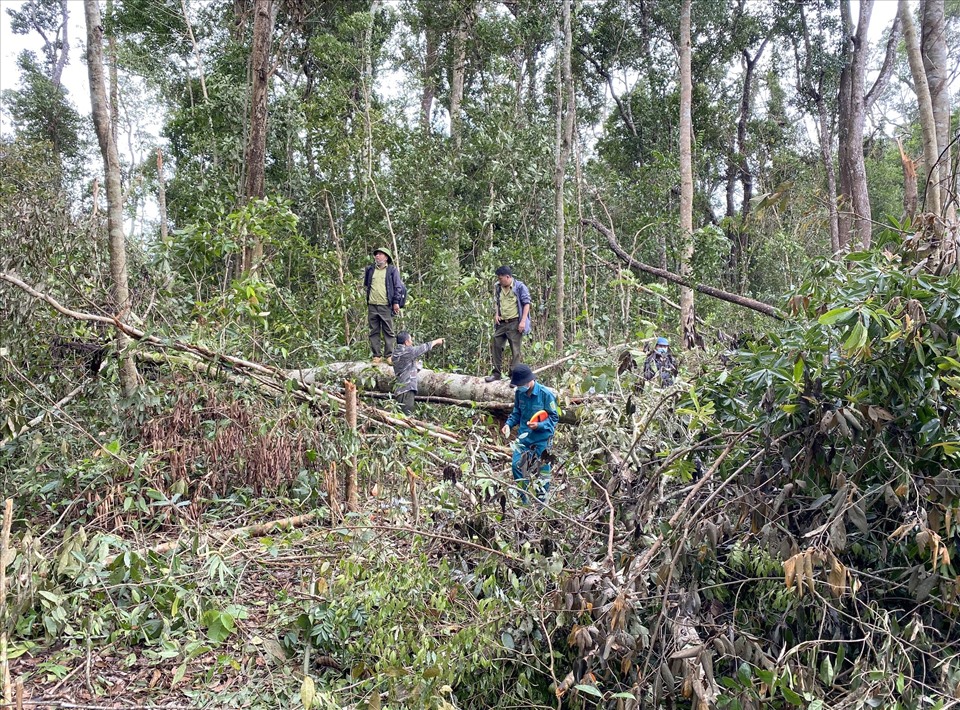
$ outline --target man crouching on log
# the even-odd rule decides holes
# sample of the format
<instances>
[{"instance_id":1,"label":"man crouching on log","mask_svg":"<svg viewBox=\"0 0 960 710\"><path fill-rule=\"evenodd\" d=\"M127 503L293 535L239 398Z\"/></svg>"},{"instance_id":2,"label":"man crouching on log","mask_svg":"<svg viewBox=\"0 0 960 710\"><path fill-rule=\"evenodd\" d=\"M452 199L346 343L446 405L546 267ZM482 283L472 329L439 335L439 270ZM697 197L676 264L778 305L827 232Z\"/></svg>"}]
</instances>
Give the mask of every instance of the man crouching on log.
<instances>
[{"instance_id":1,"label":"man crouching on log","mask_svg":"<svg viewBox=\"0 0 960 710\"><path fill-rule=\"evenodd\" d=\"M440 338L414 347L411 333L402 330L397 337L397 341L393 354L393 366L397 384L395 395L403 412L408 415L413 413L415 405L415 399L418 389L418 373L421 368L421 363L417 360L434 347L444 344L444 339Z\"/></svg>"},{"instance_id":2,"label":"man crouching on log","mask_svg":"<svg viewBox=\"0 0 960 710\"><path fill-rule=\"evenodd\" d=\"M559 417L556 399L552 392L535 381L534 373L528 365L518 365L512 370L510 384L516 388L514 407L502 430L503 436L508 439L513 426L519 426L512 459L513 478L524 491L529 487L531 478L535 476L534 489L537 499L544 504L550 485L550 464L541 460L550 447ZM525 493L521 493L521 500L526 505L527 499Z\"/></svg>"}]
</instances>

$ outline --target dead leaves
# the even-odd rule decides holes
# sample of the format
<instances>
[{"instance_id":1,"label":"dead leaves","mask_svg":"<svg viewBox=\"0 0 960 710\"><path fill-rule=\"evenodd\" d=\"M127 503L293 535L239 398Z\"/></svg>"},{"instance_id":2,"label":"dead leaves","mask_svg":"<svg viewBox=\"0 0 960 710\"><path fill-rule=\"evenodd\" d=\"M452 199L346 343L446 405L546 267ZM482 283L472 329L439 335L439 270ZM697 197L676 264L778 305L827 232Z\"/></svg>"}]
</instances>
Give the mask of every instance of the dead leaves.
<instances>
[{"instance_id":1,"label":"dead leaves","mask_svg":"<svg viewBox=\"0 0 960 710\"><path fill-rule=\"evenodd\" d=\"M846 594L855 592L859 585L848 568L841 562L831 550L822 551L809 548L785 560L783 564L785 586L789 589L795 589L801 598L806 593L815 596L817 579L822 577L832 597L839 598Z\"/></svg>"},{"instance_id":2,"label":"dead leaves","mask_svg":"<svg viewBox=\"0 0 960 710\"><path fill-rule=\"evenodd\" d=\"M915 532L914 540L919 554L929 552L932 569L936 570L940 565L950 566L951 558L948 547L937 532L923 524L919 519L903 524L890 535L890 539L894 541L906 539L910 532Z\"/></svg>"}]
</instances>

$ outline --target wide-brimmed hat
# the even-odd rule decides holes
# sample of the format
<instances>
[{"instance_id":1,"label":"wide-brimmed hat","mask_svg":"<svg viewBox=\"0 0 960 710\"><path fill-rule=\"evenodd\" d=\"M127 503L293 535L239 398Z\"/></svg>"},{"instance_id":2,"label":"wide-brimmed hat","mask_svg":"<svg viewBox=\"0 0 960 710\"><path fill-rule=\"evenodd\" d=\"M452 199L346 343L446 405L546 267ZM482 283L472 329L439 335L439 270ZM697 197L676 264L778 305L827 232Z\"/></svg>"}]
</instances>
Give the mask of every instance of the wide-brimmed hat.
<instances>
[{"instance_id":1,"label":"wide-brimmed hat","mask_svg":"<svg viewBox=\"0 0 960 710\"><path fill-rule=\"evenodd\" d=\"M392 252L388 248L384 247L378 247L373 250L373 255L379 252L384 254L387 258L388 263L393 264L393 259Z\"/></svg>"},{"instance_id":2,"label":"wide-brimmed hat","mask_svg":"<svg viewBox=\"0 0 960 710\"><path fill-rule=\"evenodd\" d=\"M530 366L520 364L512 370L510 378L510 386L517 387L525 385L536 378Z\"/></svg>"}]
</instances>

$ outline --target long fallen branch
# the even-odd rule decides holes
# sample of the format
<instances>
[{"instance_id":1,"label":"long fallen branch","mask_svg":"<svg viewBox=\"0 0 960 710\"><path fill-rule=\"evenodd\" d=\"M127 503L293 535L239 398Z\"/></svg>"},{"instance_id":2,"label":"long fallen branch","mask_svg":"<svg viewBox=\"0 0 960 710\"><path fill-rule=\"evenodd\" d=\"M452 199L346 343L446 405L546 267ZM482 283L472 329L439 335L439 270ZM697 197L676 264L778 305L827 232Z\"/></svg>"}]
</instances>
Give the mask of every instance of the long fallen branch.
<instances>
[{"instance_id":1,"label":"long fallen branch","mask_svg":"<svg viewBox=\"0 0 960 710\"><path fill-rule=\"evenodd\" d=\"M116 318L83 312L66 307L50 296L33 288L15 274L8 272L0 272L0 280L16 286L31 296L46 303L59 313L77 320L104 324L121 329L126 335L140 342L162 349L172 349L203 361L208 371L226 367L229 373L253 378L258 382L280 393L284 392L287 380L293 382L295 396L303 401L315 401L319 397L344 407L344 399L315 385L308 385L288 376L287 371L274 367L213 351L201 346L174 339L165 339L145 332ZM415 431L451 444L463 444L462 440L453 432L429 423L410 418L400 419L383 410L363 404L358 413L361 418ZM198 364L196 370L200 371L205 366Z\"/></svg>"},{"instance_id":2,"label":"long fallen branch","mask_svg":"<svg viewBox=\"0 0 960 710\"><path fill-rule=\"evenodd\" d=\"M774 306L743 296L727 292L717 288L701 284L694 283L672 272L640 262L624 250L617 240L612 230L594 218L581 218L581 223L592 227L605 237L611 250L625 263L632 269L651 275L672 283L694 289L705 295L756 311L777 320L785 320L782 312Z\"/></svg>"},{"instance_id":3,"label":"long fallen branch","mask_svg":"<svg viewBox=\"0 0 960 710\"><path fill-rule=\"evenodd\" d=\"M318 510L307 513L243 527L231 529L220 532L212 531L207 536L223 544L238 536L245 535L252 536L261 535L280 530L288 530L299 527L313 521L318 516ZM179 548L185 540L181 537L176 539L148 547L132 550L130 552L142 557L150 553L161 555ZM108 556L104 562L108 565L127 552L122 552Z\"/></svg>"},{"instance_id":4,"label":"long fallen branch","mask_svg":"<svg viewBox=\"0 0 960 710\"><path fill-rule=\"evenodd\" d=\"M8 436L0 440L0 447L15 440L43 422L49 416L51 416L75 398L85 387L85 383L82 383L50 407L23 425L20 429Z\"/></svg>"}]
</instances>

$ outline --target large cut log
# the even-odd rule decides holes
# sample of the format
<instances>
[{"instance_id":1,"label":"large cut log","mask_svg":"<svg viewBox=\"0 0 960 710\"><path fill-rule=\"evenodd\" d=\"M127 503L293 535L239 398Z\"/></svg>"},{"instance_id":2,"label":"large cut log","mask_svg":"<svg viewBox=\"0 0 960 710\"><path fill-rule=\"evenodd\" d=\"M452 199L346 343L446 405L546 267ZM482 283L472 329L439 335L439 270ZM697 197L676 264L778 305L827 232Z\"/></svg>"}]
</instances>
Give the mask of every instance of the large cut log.
<instances>
[{"instance_id":1,"label":"large cut log","mask_svg":"<svg viewBox=\"0 0 960 710\"><path fill-rule=\"evenodd\" d=\"M422 395L477 402L513 402L514 393L507 379L489 383L479 377L421 369L419 375L418 392ZM357 362L335 362L316 368L289 371L289 376L305 384L348 379L356 381L368 389L389 393L393 391L395 380L393 368L385 363Z\"/></svg>"},{"instance_id":2,"label":"large cut log","mask_svg":"<svg viewBox=\"0 0 960 710\"><path fill-rule=\"evenodd\" d=\"M422 369L419 374L418 387L419 399L439 403L481 408L491 411L506 413L511 410L514 399L514 390L507 379L489 383L480 377ZM346 379L355 381L362 389L382 393L394 392L395 379L392 367L383 363L361 362L337 362L315 368L288 371L288 377L306 385L322 382L334 382ZM578 402L563 402L561 397L561 423L576 423L578 418L576 409L570 405Z\"/></svg>"}]
</instances>

